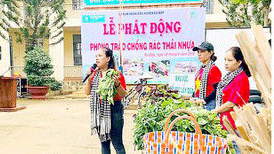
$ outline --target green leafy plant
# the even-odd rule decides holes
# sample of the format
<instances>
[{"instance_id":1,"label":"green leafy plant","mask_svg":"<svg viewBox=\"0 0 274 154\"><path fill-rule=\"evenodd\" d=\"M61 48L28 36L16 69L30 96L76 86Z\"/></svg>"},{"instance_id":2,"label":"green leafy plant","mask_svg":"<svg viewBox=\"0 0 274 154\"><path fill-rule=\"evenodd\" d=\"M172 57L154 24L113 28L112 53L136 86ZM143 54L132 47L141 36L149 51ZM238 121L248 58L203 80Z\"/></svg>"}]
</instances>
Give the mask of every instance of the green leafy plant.
<instances>
[{"instance_id":1,"label":"green leafy plant","mask_svg":"<svg viewBox=\"0 0 274 154\"><path fill-rule=\"evenodd\" d=\"M226 19L229 25L233 27L250 27L252 23L264 26L271 26L271 22L269 14L270 14L271 10L270 6L271 2L271 0L218 0L224 8L222 12L226 14Z\"/></svg>"},{"instance_id":2,"label":"green leafy plant","mask_svg":"<svg viewBox=\"0 0 274 154\"><path fill-rule=\"evenodd\" d=\"M115 76L119 76L120 72L121 71L116 71L113 69L108 69L105 73L104 77L102 78L100 78L100 83L98 89L99 89L98 92L99 96L100 94L101 99L107 99L110 104L114 104L114 100L113 99L117 92L117 88L116 90L115 85L113 78Z\"/></svg>"},{"instance_id":3,"label":"green leafy plant","mask_svg":"<svg viewBox=\"0 0 274 154\"><path fill-rule=\"evenodd\" d=\"M29 51L25 56L25 64L24 71L27 75L28 80L28 84L32 86L50 86L51 90L53 91L58 90L61 88L62 84L52 77L50 76L54 73L53 69L53 65L51 63L51 59L47 53L41 48L37 47L33 48L35 49Z\"/></svg>"},{"instance_id":4,"label":"green leafy plant","mask_svg":"<svg viewBox=\"0 0 274 154\"><path fill-rule=\"evenodd\" d=\"M220 121L216 113L211 112L206 110L201 107L197 106L193 103L189 101L183 100L181 95L173 93L170 93L161 86L160 86L159 90L165 94L161 97L156 98L158 99L153 98L147 99L143 108L139 110L134 121L136 125L135 125L133 137L135 146L138 150L142 150L144 148L143 141L143 137L146 133L156 131L163 131L166 119L171 113L177 109L185 109L193 113L201 129L203 134L209 134L218 136L226 138L227 132L221 128ZM172 130L176 131L187 132L195 132L195 127L193 123L188 120L181 120L174 125ZM171 121L175 119L175 116L171 118Z\"/></svg>"},{"instance_id":5,"label":"green leafy plant","mask_svg":"<svg viewBox=\"0 0 274 154\"><path fill-rule=\"evenodd\" d=\"M52 91L56 91L61 89L63 85L62 83L58 81L54 78L51 78L50 81L50 88Z\"/></svg>"}]
</instances>

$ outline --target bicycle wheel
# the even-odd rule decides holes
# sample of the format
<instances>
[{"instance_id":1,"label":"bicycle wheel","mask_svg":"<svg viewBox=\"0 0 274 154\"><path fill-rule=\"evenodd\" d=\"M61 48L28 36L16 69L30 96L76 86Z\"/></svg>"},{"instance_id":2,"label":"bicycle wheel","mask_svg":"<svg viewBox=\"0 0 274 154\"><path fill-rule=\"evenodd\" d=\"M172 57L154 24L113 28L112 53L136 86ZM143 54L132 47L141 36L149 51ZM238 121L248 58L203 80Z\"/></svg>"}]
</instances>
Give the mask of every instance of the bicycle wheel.
<instances>
[{"instance_id":1,"label":"bicycle wheel","mask_svg":"<svg viewBox=\"0 0 274 154\"><path fill-rule=\"evenodd\" d=\"M129 95L127 95L127 96L123 98L123 103L125 108L127 108L132 100L132 98L131 94Z\"/></svg>"},{"instance_id":2,"label":"bicycle wheel","mask_svg":"<svg viewBox=\"0 0 274 154\"><path fill-rule=\"evenodd\" d=\"M146 94L146 92L141 93L138 97L138 104L140 110L142 107L142 101Z\"/></svg>"},{"instance_id":3,"label":"bicycle wheel","mask_svg":"<svg viewBox=\"0 0 274 154\"><path fill-rule=\"evenodd\" d=\"M130 103L131 103L135 96L138 92L137 91L133 91L131 94L126 97L125 102L128 106Z\"/></svg>"},{"instance_id":4,"label":"bicycle wheel","mask_svg":"<svg viewBox=\"0 0 274 154\"><path fill-rule=\"evenodd\" d=\"M129 106L129 100L125 98L123 100L122 98L122 103L125 109Z\"/></svg>"}]
</instances>

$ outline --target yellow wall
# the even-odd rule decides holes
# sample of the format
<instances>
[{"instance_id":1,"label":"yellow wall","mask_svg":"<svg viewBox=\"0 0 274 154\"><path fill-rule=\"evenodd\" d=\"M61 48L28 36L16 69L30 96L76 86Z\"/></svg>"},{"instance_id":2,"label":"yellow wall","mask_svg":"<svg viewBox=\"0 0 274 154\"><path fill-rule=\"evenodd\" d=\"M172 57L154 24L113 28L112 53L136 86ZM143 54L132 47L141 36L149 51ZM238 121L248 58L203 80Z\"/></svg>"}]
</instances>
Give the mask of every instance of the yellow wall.
<instances>
[{"instance_id":1,"label":"yellow wall","mask_svg":"<svg viewBox=\"0 0 274 154\"><path fill-rule=\"evenodd\" d=\"M13 33L10 34L12 38L13 50L13 65L16 66L23 66L24 64L25 48L25 41L24 41L21 43L17 43L16 40L17 38L15 34ZM43 43L44 44L43 47L47 53L49 50L49 43L48 39L45 39Z\"/></svg>"},{"instance_id":2,"label":"yellow wall","mask_svg":"<svg viewBox=\"0 0 274 154\"><path fill-rule=\"evenodd\" d=\"M65 2L64 6L63 6L66 11L67 9L66 16L68 19L73 18L80 18L81 16L81 14L82 10L74 10L73 7L72 0L65 0Z\"/></svg>"},{"instance_id":3,"label":"yellow wall","mask_svg":"<svg viewBox=\"0 0 274 154\"><path fill-rule=\"evenodd\" d=\"M44 39L43 42L43 47L46 52L49 52L49 40L48 39Z\"/></svg>"},{"instance_id":4,"label":"yellow wall","mask_svg":"<svg viewBox=\"0 0 274 154\"><path fill-rule=\"evenodd\" d=\"M23 57L25 56L25 44L24 40L22 43L17 43L16 40L16 36L13 32L11 35L12 39L13 51L13 65L16 66L20 66L24 65L24 61Z\"/></svg>"},{"instance_id":5,"label":"yellow wall","mask_svg":"<svg viewBox=\"0 0 274 154\"><path fill-rule=\"evenodd\" d=\"M222 10L224 9L224 8L218 0L214 0L214 5L213 3L214 7L213 5L214 8L213 13L216 14L223 14Z\"/></svg>"},{"instance_id":6,"label":"yellow wall","mask_svg":"<svg viewBox=\"0 0 274 154\"><path fill-rule=\"evenodd\" d=\"M65 57L64 62L65 66L69 65L70 66L74 65L73 56L73 34L81 34L80 29L79 27L76 31L75 28L67 28L65 29L64 30L64 53ZM16 41L16 37L14 33L11 34L12 38L13 42L12 41L13 47L13 65L16 66L23 66L24 64L24 60L23 58L25 54L25 44L23 40L23 43L17 43ZM49 42L47 38L43 43L44 43L43 47L47 53L49 50Z\"/></svg>"},{"instance_id":7,"label":"yellow wall","mask_svg":"<svg viewBox=\"0 0 274 154\"><path fill-rule=\"evenodd\" d=\"M65 29L64 30L64 56L65 54L64 59L64 65L67 66L72 66L74 65L73 54L73 34L81 34L80 30L79 29L78 27L77 30L74 30L74 28L67 28Z\"/></svg>"}]
</instances>

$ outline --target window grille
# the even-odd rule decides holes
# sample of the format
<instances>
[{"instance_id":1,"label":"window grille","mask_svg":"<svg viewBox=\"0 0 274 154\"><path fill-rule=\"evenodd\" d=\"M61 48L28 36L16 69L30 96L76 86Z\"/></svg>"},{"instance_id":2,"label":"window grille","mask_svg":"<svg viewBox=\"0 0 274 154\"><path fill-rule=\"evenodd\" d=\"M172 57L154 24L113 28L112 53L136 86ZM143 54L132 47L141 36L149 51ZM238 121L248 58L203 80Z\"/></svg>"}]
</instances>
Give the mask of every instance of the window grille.
<instances>
[{"instance_id":1,"label":"window grille","mask_svg":"<svg viewBox=\"0 0 274 154\"><path fill-rule=\"evenodd\" d=\"M81 3L84 1L82 0L72 0L72 6L73 10L81 10Z\"/></svg>"},{"instance_id":2,"label":"window grille","mask_svg":"<svg viewBox=\"0 0 274 154\"><path fill-rule=\"evenodd\" d=\"M73 51L74 61L74 65L82 65L82 57L81 50L82 52L81 43L81 35L73 35Z\"/></svg>"}]
</instances>

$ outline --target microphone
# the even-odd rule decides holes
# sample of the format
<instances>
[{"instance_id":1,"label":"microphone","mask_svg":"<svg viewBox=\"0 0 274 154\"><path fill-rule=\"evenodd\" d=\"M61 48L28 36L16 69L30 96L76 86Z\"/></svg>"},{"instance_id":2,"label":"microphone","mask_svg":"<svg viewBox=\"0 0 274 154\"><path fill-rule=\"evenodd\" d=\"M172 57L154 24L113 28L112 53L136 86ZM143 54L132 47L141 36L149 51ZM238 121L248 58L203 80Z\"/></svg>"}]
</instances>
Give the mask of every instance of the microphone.
<instances>
[{"instance_id":1,"label":"microphone","mask_svg":"<svg viewBox=\"0 0 274 154\"><path fill-rule=\"evenodd\" d=\"M90 68L91 72L92 73L88 74L85 78L84 77L83 84L93 72L96 68L97 66L97 64L92 64L94 65Z\"/></svg>"}]
</instances>

